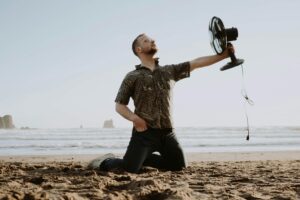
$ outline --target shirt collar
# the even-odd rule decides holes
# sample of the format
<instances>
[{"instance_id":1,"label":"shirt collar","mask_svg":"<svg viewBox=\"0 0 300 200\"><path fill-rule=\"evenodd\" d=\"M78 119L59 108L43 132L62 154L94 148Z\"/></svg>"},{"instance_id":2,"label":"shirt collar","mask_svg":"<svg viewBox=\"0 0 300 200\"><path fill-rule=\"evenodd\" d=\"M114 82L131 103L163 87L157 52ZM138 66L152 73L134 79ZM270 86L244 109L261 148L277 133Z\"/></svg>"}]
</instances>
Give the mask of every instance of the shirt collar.
<instances>
[{"instance_id":1,"label":"shirt collar","mask_svg":"<svg viewBox=\"0 0 300 200\"><path fill-rule=\"evenodd\" d=\"M140 64L135 66L137 70L140 69L146 69L150 70L148 68ZM155 60L156 68L159 67L159 58L154 58Z\"/></svg>"}]
</instances>

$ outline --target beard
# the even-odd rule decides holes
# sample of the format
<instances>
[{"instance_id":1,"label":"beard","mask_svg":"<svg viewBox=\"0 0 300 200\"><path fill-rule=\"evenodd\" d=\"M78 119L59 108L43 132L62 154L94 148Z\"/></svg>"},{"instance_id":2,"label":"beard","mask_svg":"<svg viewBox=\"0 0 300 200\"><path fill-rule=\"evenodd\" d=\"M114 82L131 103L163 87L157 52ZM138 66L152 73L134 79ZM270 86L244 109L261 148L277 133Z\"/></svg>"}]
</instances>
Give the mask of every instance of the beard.
<instances>
[{"instance_id":1,"label":"beard","mask_svg":"<svg viewBox=\"0 0 300 200\"><path fill-rule=\"evenodd\" d=\"M143 52L145 53L144 54L150 55L154 55L157 51L157 48L156 47L152 47L148 50Z\"/></svg>"}]
</instances>

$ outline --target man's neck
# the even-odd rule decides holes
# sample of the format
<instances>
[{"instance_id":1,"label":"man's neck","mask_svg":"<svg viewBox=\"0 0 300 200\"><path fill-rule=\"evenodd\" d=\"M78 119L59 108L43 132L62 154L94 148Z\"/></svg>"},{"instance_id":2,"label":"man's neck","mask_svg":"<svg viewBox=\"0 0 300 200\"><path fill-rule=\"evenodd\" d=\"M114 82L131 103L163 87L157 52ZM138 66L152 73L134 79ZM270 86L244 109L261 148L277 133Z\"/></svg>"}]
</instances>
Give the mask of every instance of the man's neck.
<instances>
[{"instance_id":1,"label":"man's neck","mask_svg":"<svg viewBox=\"0 0 300 200\"><path fill-rule=\"evenodd\" d=\"M152 72L155 68L156 66L156 59L152 57L142 57L144 58L140 58L141 62L141 65L145 67L150 69Z\"/></svg>"}]
</instances>

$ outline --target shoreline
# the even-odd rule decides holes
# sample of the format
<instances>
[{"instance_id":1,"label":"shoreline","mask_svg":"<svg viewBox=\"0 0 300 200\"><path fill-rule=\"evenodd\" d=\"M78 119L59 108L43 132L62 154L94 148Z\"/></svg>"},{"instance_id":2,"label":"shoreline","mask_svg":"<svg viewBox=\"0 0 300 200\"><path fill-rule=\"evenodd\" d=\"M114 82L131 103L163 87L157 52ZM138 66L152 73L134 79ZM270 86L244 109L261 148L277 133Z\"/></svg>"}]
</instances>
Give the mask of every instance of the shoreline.
<instances>
[{"instance_id":1,"label":"shoreline","mask_svg":"<svg viewBox=\"0 0 300 200\"><path fill-rule=\"evenodd\" d=\"M221 161L219 162L228 161L258 161L277 160L281 161L294 160L300 160L300 151L266 151L264 152L260 151L258 152L212 152L198 153L194 152L190 153L186 153L186 159L188 163L193 162L201 162L212 161L216 162ZM0 161L7 162L21 162L30 163L51 162L66 162L70 161L77 162L86 163L95 158L105 154L75 154L73 155L14 155L0 156ZM122 157L124 154L116 154L117 157Z\"/></svg>"}]
</instances>

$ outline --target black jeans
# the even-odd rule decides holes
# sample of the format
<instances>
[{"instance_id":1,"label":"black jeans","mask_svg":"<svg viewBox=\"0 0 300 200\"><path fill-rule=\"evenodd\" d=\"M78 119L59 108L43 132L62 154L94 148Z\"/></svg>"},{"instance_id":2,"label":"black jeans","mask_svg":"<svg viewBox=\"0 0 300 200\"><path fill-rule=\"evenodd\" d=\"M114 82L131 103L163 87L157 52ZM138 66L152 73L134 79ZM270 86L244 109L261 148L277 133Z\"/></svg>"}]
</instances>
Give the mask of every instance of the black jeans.
<instances>
[{"instance_id":1,"label":"black jeans","mask_svg":"<svg viewBox=\"0 0 300 200\"><path fill-rule=\"evenodd\" d=\"M150 128L143 132L137 132L134 128L132 134L130 141L123 159L115 158L106 160L104 164L106 169L109 170L117 168L122 168L129 172L134 173L138 173L142 166L150 166L155 168L168 170L175 171L180 170L186 166L184 154L182 149L175 135L171 129L154 129ZM160 155L152 153L154 152L159 152Z\"/></svg>"}]
</instances>

